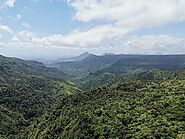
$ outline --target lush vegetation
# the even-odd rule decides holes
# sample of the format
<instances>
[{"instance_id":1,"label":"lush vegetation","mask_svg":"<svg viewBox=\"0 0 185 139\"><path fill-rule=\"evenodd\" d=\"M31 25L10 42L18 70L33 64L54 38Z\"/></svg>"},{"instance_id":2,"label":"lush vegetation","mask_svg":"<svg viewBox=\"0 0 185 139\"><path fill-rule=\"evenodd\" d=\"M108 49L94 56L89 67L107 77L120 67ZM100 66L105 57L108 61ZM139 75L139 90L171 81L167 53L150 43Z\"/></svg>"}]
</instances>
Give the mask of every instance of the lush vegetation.
<instances>
[{"instance_id":1,"label":"lush vegetation","mask_svg":"<svg viewBox=\"0 0 185 139\"><path fill-rule=\"evenodd\" d=\"M119 84L115 84L110 87L106 86L92 91L88 93L78 94L66 98L62 100L61 104L46 113L31 126L28 129L29 133L28 138L49 138L53 139L58 138L170 138L185 137L185 90L185 81L180 81L175 81L150 82L146 81L124 82Z\"/></svg>"},{"instance_id":2,"label":"lush vegetation","mask_svg":"<svg viewBox=\"0 0 185 139\"><path fill-rule=\"evenodd\" d=\"M99 56L91 55L81 60L68 62L54 63L58 68L48 68L43 63L32 61L26 61L19 59L0 56L0 139L23 139L27 138L34 139L79 138L157 138L185 138L185 61L185 55L167 56L153 56L131 55L109 55Z\"/></svg>"},{"instance_id":3,"label":"lush vegetation","mask_svg":"<svg viewBox=\"0 0 185 139\"><path fill-rule=\"evenodd\" d=\"M66 75L58 70L53 68L46 68L42 63L31 61L24 61L19 59L13 58L8 58L1 56L0 59L0 115L1 119L0 126L0 135L3 137L14 138L11 136L14 136L27 126L38 117L42 115L45 111L53 105L61 98L67 95L82 91L75 87L72 83L65 81Z\"/></svg>"},{"instance_id":4,"label":"lush vegetation","mask_svg":"<svg viewBox=\"0 0 185 139\"><path fill-rule=\"evenodd\" d=\"M185 55L106 55L102 56L90 55L90 56L80 61L63 62L57 63L55 64L58 66L66 73L76 75L92 72L100 73L104 73L106 72L118 74L123 73L125 73L129 71L141 71L157 69L166 70L175 70L180 69L185 67Z\"/></svg>"},{"instance_id":5,"label":"lush vegetation","mask_svg":"<svg viewBox=\"0 0 185 139\"><path fill-rule=\"evenodd\" d=\"M101 56L91 55L86 58L80 61L63 62L57 63L55 64L60 67L58 68L64 71L64 72L69 74L76 75L83 74L83 75L88 73L91 72L96 71L96 70L101 68L106 67L111 64L112 64L118 60L123 56L121 55L109 55Z\"/></svg>"}]
</instances>

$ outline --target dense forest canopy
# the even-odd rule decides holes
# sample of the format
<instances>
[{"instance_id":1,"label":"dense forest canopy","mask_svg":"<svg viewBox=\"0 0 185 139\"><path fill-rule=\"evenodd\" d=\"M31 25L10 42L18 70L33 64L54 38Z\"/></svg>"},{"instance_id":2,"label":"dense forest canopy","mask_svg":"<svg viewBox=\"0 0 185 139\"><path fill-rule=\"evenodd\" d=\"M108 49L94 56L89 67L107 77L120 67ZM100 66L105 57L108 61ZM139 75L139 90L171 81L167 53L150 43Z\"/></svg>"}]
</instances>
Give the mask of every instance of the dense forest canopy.
<instances>
[{"instance_id":1,"label":"dense forest canopy","mask_svg":"<svg viewBox=\"0 0 185 139\"><path fill-rule=\"evenodd\" d=\"M0 138L7 139L23 139L27 138L32 139L38 139L75 138L157 138L178 138L180 139L185 137L185 55L167 55L159 56L155 55L151 56L143 55L111 55L102 56L88 55L82 59L74 61L54 63L48 66L53 67L46 67L43 63L34 61L26 61L19 59L0 56Z\"/></svg>"}]
</instances>

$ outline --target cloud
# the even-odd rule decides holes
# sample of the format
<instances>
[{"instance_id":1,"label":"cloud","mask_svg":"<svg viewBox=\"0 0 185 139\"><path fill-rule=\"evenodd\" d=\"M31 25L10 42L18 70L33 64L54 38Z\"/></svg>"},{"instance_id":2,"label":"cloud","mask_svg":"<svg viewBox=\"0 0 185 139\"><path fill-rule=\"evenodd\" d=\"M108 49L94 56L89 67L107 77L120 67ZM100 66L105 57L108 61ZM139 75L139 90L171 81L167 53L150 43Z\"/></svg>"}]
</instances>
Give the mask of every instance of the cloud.
<instances>
[{"instance_id":1,"label":"cloud","mask_svg":"<svg viewBox=\"0 0 185 139\"><path fill-rule=\"evenodd\" d=\"M84 31L76 30L71 33L67 35L53 35L46 37L42 38L46 41L44 42L50 42L54 45L58 45L58 46L62 45L69 46L86 47L90 47L98 45L102 42L102 40L108 39L113 37L119 33L121 33L123 32L119 29L121 28L115 28L111 25L99 25L101 26L97 26L94 28L90 29L86 31Z\"/></svg>"},{"instance_id":2,"label":"cloud","mask_svg":"<svg viewBox=\"0 0 185 139\"><path fill-rule=\"evenodd\" d=\"M17 14L16 17L17 20L19 20L23 17L22 16L21 14Z\"/></svg>"},{"instance_id":3,"label":"cloud","mask_svg":"<svg viewBox=\"0 0 185 139\"><path fill-rule=\"evenodd\" d=\"M16 1L17 0L4 0L4 1L3 5L7 7L14 7L14 5Z\"/></svg>"},{"instance_id":4,"label":"cloud","mask_svg":"<svg viewBox=\"0 0 185 139\"><path fill-rule=\"evenodd\" d=\"M175 22L180 22L185 20L185 0L138 0L140 1L132 0L76 0L72 0L67 2L71 7L75 9L75 14L74 19L87 24L94 22L99 23L98 25L85 31L72 32L70 35L64 36L61 37L61 40L73 40L68 44L75 42L78 46L78 44L86 46L90 46L99 44L107 39L110 39L114 37L118 37L141 29L147 28L151 28L160 26ZM104 21L103 25L101 21Z\"/></svg>"},{"instance_id":5,"label":"cloud","mask_svg":"<svg viewBox=\"0 0 185 139\"><path fill-rule=\"evenodd\" d=\"M83 22L88 26L89 23L93 23L95 21L99 21L94 27L87 29L79 28L66 35L58 34L43 37L39 39L39 42L47 46L51 45L55 47L65 47L63 46L71 47L75 47L82 48L86 47L88 48L92 47L96 47L108 40L125 35L132 32L145 28L150 28L159 26L174 22L180 22L185 20L185 0L138 0L140 1L132 0L74 0L66 1L71 7L75 9L74 19ZM104 20L104 23L100 22Z\"/></svg>"},{"instance_id":6,"label":"cloud","mask_svg":"<svg viewBox=\"0 0 185 139\"><path fill-rule=\"evenodd\" d=\"M130 36L124 39L122 38L119 39L121 40L116 40L116 43L117 47L115 47L114 51L120 53L118 52L124 53L143 54L183 54L185 51L185 39L176 37L174 37L167 35L146 35L144 36Z\"/></svg>"},{"instance_id":7,"label":"cloud","mask_svg":"<svg viewBox=\"0 0 185 139\"><path fill-rule=\"evenodd\" d=\"M23 31L14 36L12 39L12 42L18 42L20 45L21 43L23 47L31 47L36 46L42 48L53 48L70 49L73 51L84 50L88 51L87 50L91 51L95 53L102 53L107 52L122 53L143 54L173 54L173 53L177 54L181 54L185 52L185 39L183 38L175 37L167 35L155 35L133 36L128 36L114 37L113 39L109 40L106 41L99 46L95 46L96 44L93 45L96 47L89 46L83 45L90 39L85 39L83 44L79 39L83 39L83 33L82 36L78 36L74 35L73 37L69 36L55 35L40 37L31 32ZM99 41L92 38L92 42L94 40L94 42ZM74 47L76 43L77 47ZM73 38L73 40L70 39Z\"/></svg>"},{"instance_id":8,"label":"cloud","mask_svg":"<svg viewBox=\"0 0 185 139\"><path fill-rule=\"evenodd\" d=\"M113 0L115 1L109 0L72 0L72 1L68 3L74 8L76 9L75 18L76 19L80 21L87 22L89 22L95 20L101 20L114 21L118 24L125 26L132 25L133 23L141 26L145 25L144 26L148 24L149 26L165 24L171 22L175 21L184 20L185 18L185 1L183 0L141 0L137 1L133 0Z\"/></svg>"},{"instance_id":9,"label":"cloud","mask_svg":"<svg viewBox=\"0 0 185 139\"><path fill-rule=\"evenodd\" d=\"M52 35L41 37L36 36L34 33L26 31L23 31L14 36L15 37L22 41L30 42L35 43L40 43L38 44L44 46L61 47L73 47L75 46L79 48L88 47L88 48L91 47L96 46L100 44L102 40L107 39L114 37L115 34L122 33L122 31L118 28L113 28L112 25L104 25L94 28L90 29L86 31L75 30L71 33L67 35L63 35L59 34Z\"/></svg>"},{"instance_id":10,"label":"cloud","mask_svg":"<svg viewBox=\"0 0 185 139\"><path fill-rule=\"evenodd\" d=\"M4 31L9 33L12 34L13 34L13 32L9 26L0 24L0 31Z\"/></svg>"},{"instance_id":11,"label":"cloud","mask_svg":"<svg viewBox=\"0 0 185 139\"><path fill-rule=\"evenodd\" d=\"M22 31L16 34L12 37L11 42L16 43L22 43L32 45L37 44L37 46L40 46L39 42L40 40L41 39L34 34L34 33L26 31ZM27 47L27 45L24 46Z\"/></svg>"},{"instance_id":12,"label":"cloud","mask_svg":"<svg viewBox=\"0 0 185 139\"><path fill-rule=\"evenodd\" d=\"M24 27L29 29L30 27L31 26L27 23L23 22L22 25Z\"/></svg>"},{"instance_id":13,"label":"cloud","mask_svg":"<svg viewBox=\"0 0 185 139\"><path fill-rule=\"evenodd\" d=\"M91 50L95 52L107 52L105 51L120 53L140 53L153 54L176 53L180 53L185 52L185 43L184 39L167 35L158 35L132 36L128 36L128 34L142 29L148 28L152 28L165 25L170 23L177 22L183 22L185 19L185 0L138 0L140 1L132 0L70 0L65 0L71 8L75 9L74 18L76 21L83 22L82 28L78 28L71 32L65 35L59 34L54 34L46 36L37 36L34 32L22 31L15 34L11 41L11 45L18 45L25 47L31 47L36 46L42 48L51 48L72 49ZM11 32L10 28L0 26L0 30L4 30L2 28L10 33ZM22 23L22 26L29 28L29 25L26 23ZM90 25L93 24L94 26L90 28L86 29L83 28Z\"/></svg>"}]
</instances>

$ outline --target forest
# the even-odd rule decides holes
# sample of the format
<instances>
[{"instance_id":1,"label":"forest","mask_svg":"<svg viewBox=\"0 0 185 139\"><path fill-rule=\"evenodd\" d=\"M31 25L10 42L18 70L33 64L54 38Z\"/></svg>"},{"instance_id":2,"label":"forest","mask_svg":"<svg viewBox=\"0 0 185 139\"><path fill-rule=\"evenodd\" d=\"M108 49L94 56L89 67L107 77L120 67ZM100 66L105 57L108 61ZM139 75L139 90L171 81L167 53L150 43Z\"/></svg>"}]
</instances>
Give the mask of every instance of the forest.
<instances>
[{"instance_id":1,"label":"forest","mask_svg":"<svg viewBox=\"0 0 185 139\"><path fill-rule=\"evenodd\" d=\"M40 62L32 61L27 61L16 58L12 58L0 56L0 139L74 139L103 139L136 138L140 139L145 138L155 139L166 138L174 138L181 139L185 138L185 55L114 55L113 54L100 56L92 55L88 55L82 59L71 61L59 61L49 64L44 64Z\"/></svg>"}]
</instances>

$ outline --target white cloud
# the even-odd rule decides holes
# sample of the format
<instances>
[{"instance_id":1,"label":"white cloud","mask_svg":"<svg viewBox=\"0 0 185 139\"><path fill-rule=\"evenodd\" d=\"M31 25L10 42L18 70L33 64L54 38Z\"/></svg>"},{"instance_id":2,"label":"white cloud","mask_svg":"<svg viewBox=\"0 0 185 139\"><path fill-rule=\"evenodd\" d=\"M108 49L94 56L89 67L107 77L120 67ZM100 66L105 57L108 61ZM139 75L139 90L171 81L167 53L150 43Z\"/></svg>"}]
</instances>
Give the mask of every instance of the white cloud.
<instances>
[{"instance_id":1,"label":"white cloud","mask_svg":"<svg viewBox=\"0 0 185 139\"><path fill-rule=\"evenodd\" d=\"M3 48L5 44L2 42L0 42L0 49L2 46Z\"/></svg>"},{"instance_id":2,"label":"white cloud","mask_svg":"<svg viewBox=\"0 0 185 139\"><path fill-rule=\"evenodd\" d=\"M120 0L66 0L71 7L75 9L75 14L74 19L85 23L83 25L88 25L95 22L96 25L91 28L87 29L79 28L66 35L59 34L55 34L47 36L42 37L35 34L31 32L23 31L18 33L13 37L11 41L11 45L19 43L22 46L52 47L64 49L64 48L75 49L90 49L95 52L102 51L116 52L127 53L151 53L155 54L164 53L180 53L185 52L185 43L184 39L170 36L166 35L146 36L137 36L125 37L130 33L142 29L147 28L151 28L160 26L175 22L181 22L185 20L185 0ZM0 30L6 31L11 32L10 28L0 26ZM29 25L26 23L22 23L22 26L29 28Z\"/></svg>"},{"instance_id":3,"label":"white cloud","mask_svg":"<svg viewBox=\"0 0 185 139\"><path fill-rule=\"evenodd\" d=\"M185 51L185 39L176 37L174 37L167 35L147 35L143 36L130 36L124 39L122 37L120 40L116 40L116 43L117 47L115 47L115 52L139 54L174 54L183 54Z\"/></svg>"},{"instance_id":4,"label":"white cloud","mask_svg":"<svg viewBox=\"0 0 185 139\"><path fill-rule=\"evenodd\" d=\"M46 37L42 38L46 41L44 42L50 42L54 45L58 45L58 46L62 45L69 46L86 47L90 47L95 46L100 44L102 40L108 39L113 37L119 33L124 33L119 29L121 28L115 28L111 25L103 25L99 26L96 26L96 28L88 29L90 30L84 31L76 30L69 34L64 36L65 35L53 35Z\"/></svg>"},{"instance_id":5,"label":"white cloud","mask_svg":"<svg viewBox=\"0 0 185 139\"><path fill-rule=\"evenodd\" d=\"M96 53L112 52L117 53L122 53L143 54L171 54L175 53L177 54L181 54L185 52L185 39L171 36L167 35L156 35L134 36L129 36L115 37L114 39L108 40L101 44L101 46L96 47L94 43L95 47L83 45L87 42L85 41L90 41L89 39L82 41L85 43L82 43L81 39L83 39L83 33L82 36L77 36L75 35L71 37L71 36L66 37L66 36L59 35L55 35L43 37L39 37L33 33L32 32L22 31L16 35L12 38L12 42L17 42L20 44L24 44L21 46L28 47L35 46L43 48L53 48L70 49L74 51L80 50L89 50ZM94 40L95 43L99 40ZM74 47L76 43L77 47ZM92 43L93 41L93 36L92 38Z\"/></svg>"},{"instance_id":6,"label":"white cloud","mask_svg":"<svg viewBox=\"0 0 185 139\"><path fill-rule=\"evenodd\" d=\"M100 24L96 26L85 31L72 32L70 35L64 36L61 37L61 40L72 40L68 43L74 43L86 46L90 46L100 44L107 39L110 39L114 37L124 35L131 32L145 28L150 28L159 26L174 22L180 22L185 20L185 0L138 0L140 1L132 0L76 0L67 1L71 7L75 9L75 15L74 19L84 22L88 24L94 21L104 21L107 23Z\"/></svg>"},{"instance_id":7,"label":"white cloud","mask_svg":"<svg viewBox=\"0 0 185 139\"><path fill-rule=\"evenodd\" d=\"M11 34L13 34L13 32L10 27L6 25L1 25L0 23L0 31L4 31L7 32Z\"/></svg>"},{"instance_id":8,"label":"white cloud","mask_svg":"<svg viewBox=\"0 0 185 139\"><path fill-rule=\"evenodd\" d=\"M29 29L30 27L31 26L27 23L23 22L22 25L24 27Z\"/></svg>"},{"instance_id":9,"label":"white cloud","mask_svg":"<svg viewBox=\"0 0 185 139\"><path fill-rule=\"evenodd\" d=\"M3 5L7 7L14 7L14 5L16 1L17 0L4 0L4 1Z\"/></svg>"},{"instance_id":10,"label":"white cloud","mask_svg":"<svg viewBox=\"0 0 185 139\"><path fill-rule=\"evenodd\" d=\"M22 18L22 15L21 14L17 14L16 16L16 20L17 18L18 20Z\"/></svg>"},{"instance_id":11,"label":"white cloud","mask_svg":"<svg viewBox=\"0 0 185 139\"><path fill-rule=\"evenodd\" d=\"M83 0L74 0L70 2L70 5L76 9L75 19L85 22L89 22L93 20L97 20L101 19L110 21L114 21L121 25L128 26L130 23L133 24L133 22L138 25L139 24L140 25L144 24L144 27L147 23L150 27L150 25L159 25L171 22L172 21L182 20L185 19L185 1L183 0L140 0L138 1L132 0Z\"/></svg>"},{"instance_id":12,"label":"white cloud","mask_svg":"<svg viewBox=\"0 0 185 139\"><path fill-rule=\"evenodd\" d=\"M25 43L29 44L27 43L32 44L36 43L41 39L34 34L34 33L26 31L22 31L16 34L12 37L11 41L16 42L20 42Z\"/></svg>"},{"instance_id":13,"label":"white cloud","mask_svg":"<svg viewBox=\"0 0 185 139\"><path fill-rule=\"evenodd\" d=\"M88 47L86 48L95 47L100 45L108 40L125 35L129 33L140 29L161 26L173 22L179 22L185 19L185 0L141 0L139 1L133 0L77 0L72 0L67 2L76 10L75 19L83 22L90 23L97 20L102 21L100 20L106 21L103 25L100 21L99 24L89 29L84 30L80 29L77 29L70 33L66 35L56 34L40 38L34 40L45 46L60 47L68 46L73 47L83 48Z\"/></svg>"}]
</instances>

